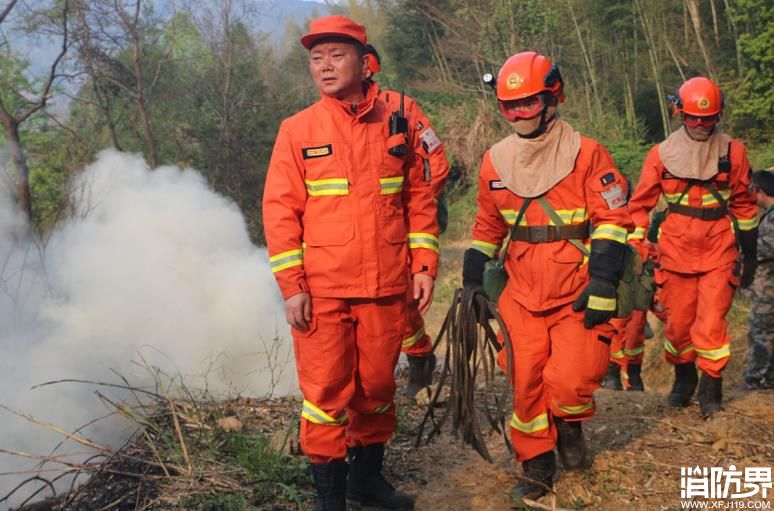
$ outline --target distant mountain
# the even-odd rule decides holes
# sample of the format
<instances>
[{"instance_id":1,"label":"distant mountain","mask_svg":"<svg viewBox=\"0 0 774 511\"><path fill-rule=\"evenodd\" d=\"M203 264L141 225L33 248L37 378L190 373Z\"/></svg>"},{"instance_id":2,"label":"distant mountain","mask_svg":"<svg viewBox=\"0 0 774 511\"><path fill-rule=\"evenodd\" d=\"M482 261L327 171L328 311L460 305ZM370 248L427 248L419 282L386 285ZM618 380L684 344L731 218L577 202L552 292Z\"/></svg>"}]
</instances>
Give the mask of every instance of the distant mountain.
<instances>
[{"instance_id":1,"label":"distant mountain","mask_svg":"<svg viewBox=\"0 0 774 511\"><path fill-rule=\"evenodd\" d=\"M288 22L294 22L302 26L306 20L310 19L316 15L323 15L327 13L327 8L325 4L319 2L304 0L265 0L261 3L266 7L259 10L263 14L259 17L257 26L253 28L265 33L270 34L272 41L277 42L281 40Z\"/></svg>"}]
</instances>

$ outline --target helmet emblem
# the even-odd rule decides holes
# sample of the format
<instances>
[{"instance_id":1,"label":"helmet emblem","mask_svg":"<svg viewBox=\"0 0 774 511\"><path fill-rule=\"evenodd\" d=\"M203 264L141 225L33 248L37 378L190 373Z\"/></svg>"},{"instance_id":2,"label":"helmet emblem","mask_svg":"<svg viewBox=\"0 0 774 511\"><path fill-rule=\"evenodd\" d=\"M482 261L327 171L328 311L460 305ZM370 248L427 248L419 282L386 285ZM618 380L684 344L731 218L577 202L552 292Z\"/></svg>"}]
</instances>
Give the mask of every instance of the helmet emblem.
<instances>
[{"instance_id":1,"label":"helmet emblem","mask_svg":"<svg viewBox=\"0 0 774 511\"><path fill-rule=\"evenodd\" d=\"M511 90L518 89L524 82L523 78L514 72L509 75L506 80L506 84L507 88Z\"/></svg>"},{"instance_id":2,"label":"helmet emblem","mask_svg":"<svg viewBox=\"0 0 774 511\"><path fill-rule=\"evenodd\" d=\"M708 109L710 105L710 102L708 98L704 97L700 97L697 103L697 107L702 110Z\"/></svg>"}]
</instances>

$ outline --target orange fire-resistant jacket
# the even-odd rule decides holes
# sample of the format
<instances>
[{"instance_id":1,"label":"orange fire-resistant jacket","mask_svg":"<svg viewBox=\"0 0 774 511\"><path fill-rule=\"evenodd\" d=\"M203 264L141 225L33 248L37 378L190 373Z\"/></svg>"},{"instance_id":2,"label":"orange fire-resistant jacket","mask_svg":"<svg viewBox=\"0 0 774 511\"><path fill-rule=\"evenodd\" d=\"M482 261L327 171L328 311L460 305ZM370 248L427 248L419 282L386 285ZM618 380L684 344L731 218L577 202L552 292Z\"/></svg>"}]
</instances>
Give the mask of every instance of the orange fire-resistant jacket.
<instances>
[{"instance_id":1,"label":"orange fire-resistant jacket","mask_svg":"<svg viewBox=\"0 0 774 511\"><path fill-rule=\"evenodd\" d=\"M402 158L388 154L389 120L392 109L378 97L378 85L368 85L366 101L355 107L326 96L310 107L284 120L279 129L268 171L263 200L264 225L271 266L284 298L309 290L315 296L338 298L372 298L405 293L408 285L407 268L413 273L436 274L439 249L436 210L429 180L425 181L422 160L414 156L414 120L409 117L408 155Z\"/></svg>"},{"instance_id":2,"label":"orange fire-resistant jacket","mask_svg":"<svg viewBox=\"0 0 774 511\"><path fill-rule=\"evenodd\" d=\"M658 246L661 267L680 273L701 273L722 267L736 260L738 256L733 224L729 215L713 221L696 218L670 211L660 228ZM635 240L643 238L648 229L650 219L648 213L656 204L662 193L670 204L679 200L689 181L675 176L666 169L660 158L657 144L650 151L644 163L638 184L630 202L629 208L636 227L629 239ZM730 145L731 172L719 172L709 182L727 202L730 212L736 217L740 230L750 230L757 227L757 209L754 196L750 190L750 165L747 159L745 146L734 138ZM680 201L681 205L699 208L719 208L718 200L698 181Z\"/></svg>"},{"instance_id":3,"label":"orange fire-resistant jacket","mask_svg":"<svg viewBox=\"0 0 774 511\"><path fill-rule=\"evenodd\" d=\"M415 153L423 158L427 163L434 195L437 199L441 195L449 172L449 163L444 151L442 143L431 122L414 99L404 94L404 112L415 119L414 129L416 134L415 141ZM389 90L382 90L379 97L387 102L391 109L397 111L400 107L400 92Z\"/></svg>"},{"instance_id":4,"label":"orange fire-resistant jacket","mask_svg":"<svg viewBox=\"0 0 774 511\"><path fill-rule=\"evenodd\" d=\"M627 233L633 226L625 204L626 184L616 169L608 152L600 143L582 136L580 150L573 171L545 194L547 200L566 224L578 224L590 220L594 228L591 238L581 241L590 248L590 239L609 239L622 243L626 243ZM580 250L566 240L537 243L513 240L510 245L506 262L506 268L509 278L506 289L517 302L530 311L545 311L575 301L589 280L587 262ZM479 177L478 210L472 233L472 247L494 258L514 222L524 200L504 187L492 163L488 151L484 156ZM554 225L536 200L529 205L520 224L530 226Z\"/></svg>"}]
</instances>

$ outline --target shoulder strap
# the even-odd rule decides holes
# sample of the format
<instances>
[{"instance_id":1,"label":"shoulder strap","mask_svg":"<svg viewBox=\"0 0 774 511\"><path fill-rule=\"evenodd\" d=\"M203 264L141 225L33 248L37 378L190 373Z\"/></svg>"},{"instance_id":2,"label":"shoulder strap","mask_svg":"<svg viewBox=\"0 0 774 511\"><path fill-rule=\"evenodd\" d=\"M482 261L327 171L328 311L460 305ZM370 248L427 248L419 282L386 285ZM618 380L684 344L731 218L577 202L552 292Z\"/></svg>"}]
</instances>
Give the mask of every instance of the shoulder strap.
<instances>
[{"instance_id":1,"label":"shoulder strap","mask_svg":"<svg viewBox=\"0 0 774 511\"><path fill-rule=\"evenodd\" d=\"M529 205L533 199L531 198L526 198L516 217L513 227L509 231L506 241L506 243L501 252L499 260L500 265L503 266L504 265L508 249L512 238L516 229L524 215Z\"/></svg>"},{"instance_id":2,"label":"shoulder strap","mask_svg":"<svg viewBox=\"0 0 774 511\"><path fill-rule=\"evenodd\" d=\"M540 196L537 200L552 221L557 225L565 225L561 218L546 199L545 196ZM577 239L567 239L571 243L583 253L585 257L589 257L590 254L588 249Z\"/></svg>"},{"instance_id":3,"label":"shoulder strap","mask_svg":"<svg viewBox=\"0 0 774 511\"><path fill-rule=\"evenodd\" d=\"M728 206L728 202L726 201L712 184L708 182L704 182L703 185L715 199L725 211L728 216L730 217L734 227L734 234L737 239L737 244L739 244L739 233L740 233L738 221L733 214Z\"/></svg>"}]
</instances>

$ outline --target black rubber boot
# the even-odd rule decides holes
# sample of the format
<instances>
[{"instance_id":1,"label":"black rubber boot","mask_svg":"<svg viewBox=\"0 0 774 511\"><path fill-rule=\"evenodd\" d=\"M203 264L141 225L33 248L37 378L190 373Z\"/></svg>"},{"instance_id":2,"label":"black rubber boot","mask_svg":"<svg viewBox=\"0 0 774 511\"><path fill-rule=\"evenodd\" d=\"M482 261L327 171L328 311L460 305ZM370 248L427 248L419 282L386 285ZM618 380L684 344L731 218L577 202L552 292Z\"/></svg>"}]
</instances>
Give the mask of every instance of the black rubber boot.
<instances>
[{"instance_id":1,"label":"black rubber boot","mask_svg":"<svg viewBox=\"0 0 774 511\"><path fill-rule=\"evenodd\" d=\"M412 511L414 507L414 501L412 497L396 489L384 479L381 473L384 455L384 444L372 444L364 447L356 447L348 449L350 468L346 486L347 492L347 498L363 506L370 506L388 510Z\"/></svg>"},{"instance_id":2,"label":"black rubber boot","mask_svg":"<svg viewBox=\"0 0 774 511\"><path fill-rule=\"evenodd\" d=\"M617 363L609 362L607 372L600 385L604 388L612 390L623 390L620 374L620 367Z\"/></svg>"},{"instance_id":3,"label":"black rubber boot","mask_svg":"<svg viewBox=\"0 0 774 511\"><path fill-rule=\"evenodd\" d=\"M714 413L722 410L722 377L714 378L702 372L698 390L698 398L702 415L707 418Z\"/></svg>"},{"instance_id":4,"label":"black rubber boot","mask_svg":"<svg viewBox=\"0 0 774 511\"><path fill-rule=\"evenodd\" d=\"M555 423L558 435L557 444L557 448L564 467L568 470L589 467L589 456L582 429L582 421L565 421L555 417Z\"/></svg>"},{"instance_id":5,"label":"black rubber boot","mask_svg":"<svg viewBox=\"0 0 774 511\"><path fill-rule=\"evenodd\" d=\"M629 384L628 391L645 391L644 384L641 377L641 365L627 365L627 373L629 380Z\"/></svg>"},{"instance_id":6,"label":"black rubber boot","mask_svg":"<svg viewBox=\"0 0 774 511\"><path fill-rule=\"evenodd\" d=\"M684 407L689 405L692 398L698 382L698 374L694 363L675 364L675 380L671 391L668 398L669 405L676 407Z\"/></svg>"},{"instance_id":7,"label":"black rubber boot","mask_svg":"<svg viewBox=\"0 0 774 511\"><path fill-rule=\"evenodd\" d=\"M407 388L407 396L410 401L414 400L418 392L424 388L432 384L432 377L436 364L436 355L432 352L426 355L418 357L412 356L408 356L409 370L409 376Z\"/></svg>"},{"instance_id":8,"label":"black rubber boot","mask_svg":"<svg viewBox=\"0 0 774 511\"><path fill-rule=\"evenodd\" d=\"M553 479L556 469L556 464L554 452L552 450L525 461L522 464L524 472L524 477L543 484L548 487L552 487ZM523 502L524 498L534 500L546 494L547 490L544 487L524 479L520 479L516 486L512 489L511 496L512 507L517 508L526 508L526 504Z\"/></svg>"},{"instance_id":9,"label":"black rubber boot","mask_svg":"<svg viewBox=\"0 0 774 511\"><path fill-rule=\"evenodd\" d=\"M343 460L327 463L311 464L311 470L314 480L317 497L314 511L346 511L346 498L345 498L347 474L347 463Z\"/></svg>"}]
</instances>

